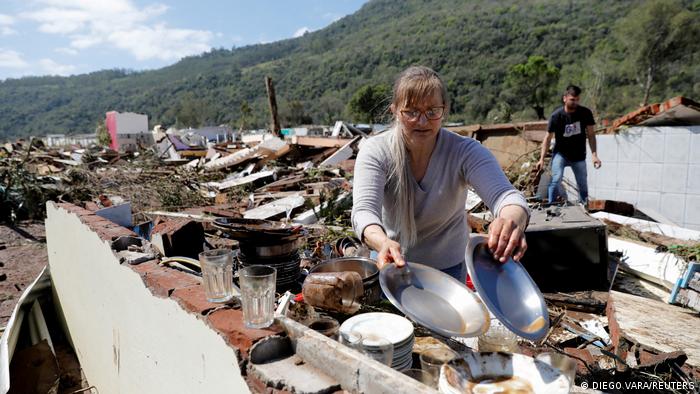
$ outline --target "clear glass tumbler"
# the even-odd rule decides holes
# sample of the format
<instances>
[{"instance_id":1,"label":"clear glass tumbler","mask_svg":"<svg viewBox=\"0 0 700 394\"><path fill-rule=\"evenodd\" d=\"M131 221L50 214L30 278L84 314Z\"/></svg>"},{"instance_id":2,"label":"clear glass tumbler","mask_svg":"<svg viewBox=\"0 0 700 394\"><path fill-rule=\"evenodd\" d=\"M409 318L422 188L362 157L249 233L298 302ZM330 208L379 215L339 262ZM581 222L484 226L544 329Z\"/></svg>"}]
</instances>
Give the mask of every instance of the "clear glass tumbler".
<instances>
[{"instance_id":1,"label":"clear glass tumbler","mask_svg":"<svg viewBox=\"0 0 700 394\"><path fill-rule=\"evenodd\" d=\"M425 371L420 369L416 369L412 368L413 369L408 369L402 372L403 374L408 376L430 387L437 388L437 383L433 379L431 375Z\"/></svg>"},{"instance_id":2,"label":"clear glass tumbler","mask_svg":"<svg viewBox=\"0 0 700 394\"><path fill-rule=\"evenodd\" d=\"M519 350L517 335L512 332L497 319L493 318L492 317L489 328L486 333L478 337L477 346L479 352L496 352L517 353Z\"/></svg>"},{"instance_id":3,"label":"clear glass tumbler","mask_svg":"<svg viewBox=\"0 0 700 394\"><path fill-rule=\"evenodd\" d=\"M261 265L255 265L253 266L244 267L239 270L239 278L241 293L241 300L244 322L245 325L250 328L261 328L268 327L274 322L274 309L276 285L276 271L273 267Z\"/></svg>"},{"instance_id":4,"label":"clear glass tumbler","mask_svg":"<svg viewBox=\"0 0 700 394\"><path fill-rule=\"evenodd\" d=\"M437 387L438 382L442 365L458 357L457 353L449 349L439 348L441 349L430 349L420 354L419 358L422 370L429 374L431 377L433 386Z\"/></svg>"},{"instance_id":5,"label":"clear glass tumbler","mask_svg":"<svg viewBox=\"0 0 700 394\"><path fill-rule=\"evenodd\" d=\"M537 355L534 359L544 362L561 371L564 376L566 376L569 381L569 388L573 386L576 374L577 362L572 358L560 353L552 352L545 352Z\"/></svg>"},{"instance_id":6,"label":"clear glass tumbler","mask_svg":"<svg viewBox=\"0 0 700 394\"><path fill-rule=\"evenodd\" d=\"M338 340L340 343L348 347L361 351L361 342L363 337L360 333L355 331L345 332L340 331L339 333Z\"/></svg>"},{"instance_id":7,"label":"clear glass tumbler","mask_svg":"<svg viewBox=\"0 0 700 394\"><path fill-rule=\"evenodd\" d=\"M233 254L232 250L226 249L214 249L199 253L199 260L201 267L203 284L207 300L216 303L229 301L234 296L233 283Z\"/></svg>"}]
</instances>

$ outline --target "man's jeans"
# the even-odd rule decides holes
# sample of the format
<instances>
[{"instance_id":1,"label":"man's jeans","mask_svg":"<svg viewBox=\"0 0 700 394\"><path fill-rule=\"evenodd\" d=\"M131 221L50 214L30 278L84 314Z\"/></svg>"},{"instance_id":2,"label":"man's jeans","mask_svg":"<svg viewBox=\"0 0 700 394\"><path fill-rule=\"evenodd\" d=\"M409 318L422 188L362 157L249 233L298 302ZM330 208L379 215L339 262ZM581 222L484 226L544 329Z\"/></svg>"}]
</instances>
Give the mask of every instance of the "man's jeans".
<instances>
[{"instance_id":1,"label":"man's jeans","mask_svg":"<svg viewBox=\"0 0 700 394\"><path fill-rule=\"evenodd\" d=\"M577 161L570 161L564 158L560 153L556 153L551 162L551 167L552 177L548 189L548 199L549 203L555 202L557 197L557 191L562 180L565 167L571 167L575 177L579 193L580 202L586 204L588 196L587 179L587 170L585 160Z\"/></svg>"}]
</instances>

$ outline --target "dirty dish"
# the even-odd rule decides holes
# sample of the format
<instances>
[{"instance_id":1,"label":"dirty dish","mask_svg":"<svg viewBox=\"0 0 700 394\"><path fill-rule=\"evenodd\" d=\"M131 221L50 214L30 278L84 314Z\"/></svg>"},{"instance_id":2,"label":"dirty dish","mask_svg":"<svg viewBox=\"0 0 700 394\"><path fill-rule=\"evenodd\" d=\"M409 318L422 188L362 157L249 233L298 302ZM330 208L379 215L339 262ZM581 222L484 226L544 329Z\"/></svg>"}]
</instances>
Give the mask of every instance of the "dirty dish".
<instances>
[{"instance_id":1,"label":"dirty dish","mask_svg":"<svg viewBox=\"0 0 700 394\"><path fill-rule=\"evenodd\" d=\"M450 394L459 394L472 392L497 393L506 392L529 393L565 394L569 392L569 382L567 377L554 368L545 363L524 355L518 354L496 353L490 352L486 353L470 352L463 358L457 358L442 366L439 379L438 388L441 393Z\"/></svg>"},{"instance_id":2,"label":"dirty dish","mask_svg":"<svg viewBox=\"0 0 700 394\"><path fill-rule=\"evenodd\" d=\"M364 337L375 336L383 336L393 344L400 344L412 338L413 334L413 326L410 321L398 315L382 312L372 312L370 313L365 313L354 316L346 320L340 327L340 332L347 333L352 332L356 332L360 334Z\"/></svg>"},{"instance_id":3,"label":"dirty dish","mask_svg":"<svg viewBox=\"0 0 700 394\"><path fill-rule=\"evenodd\" d=\"M519 336L534 341L542 339L546 334L549 328L549 317L547 307L541 292L524 267L518 262L510 258L505 263L495 260L488 248L486 236L472 233L465 257L469 274L479 294L491 313L511 331Z\"/></svg>"},{"instance_id":4,"label":"dirty dish","mask_svg":"<svg viewBox=\"0 0 700 394\"><path fill-rule=\"evenodd\" d=\"M410 368L412 363L412 349L415 340L413 330L413 324L407 319L397 315L383 312L375 312L371 313L366 313L354 316L347 320L341 325L339 330L341 342L346 341L345 337L362 337L362 348L372 350L377 350L379 345L372 342L374 339L379 338L385 339L393 345L393 352L390 366L395 369L401 371Z\"/></svg>"},{"instance_id":5,"label":"dirty dish","mask_svg":"<svg viewBox=\"0 0 700 394\"><path fill-rule=\"evenodd\" d=\"M384 293L390 301L410 319L427 328L446 337L472 337L480 335L488 328L488 312L479 298L462 283L450 276L436 269L418 263L407 263L408 271L403 268L398 268L393 264L387 266L380 271L380 284Z\"/></svg>"}]
</instances>

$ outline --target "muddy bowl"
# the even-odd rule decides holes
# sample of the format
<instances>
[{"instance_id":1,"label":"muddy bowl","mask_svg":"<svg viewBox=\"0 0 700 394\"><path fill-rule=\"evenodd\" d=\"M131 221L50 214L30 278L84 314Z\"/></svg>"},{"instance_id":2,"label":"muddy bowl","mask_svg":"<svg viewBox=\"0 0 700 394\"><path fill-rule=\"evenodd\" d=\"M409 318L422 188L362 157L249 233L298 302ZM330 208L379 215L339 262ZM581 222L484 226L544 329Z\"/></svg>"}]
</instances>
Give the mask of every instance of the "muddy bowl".
<instances>
[{"instance_id":1,"label":"muddy bowl","mask_svg":"<svg viewBox=\"0 0 700 394\"><path fill-rule=\"evenodd\" d=\"M559 371L545 363L524 355L498 352L472 352L461 358L453 360L442 366L438 384L439 391L444 394L492 394L499 393L522 394L565 394L569 392L569 379Z\"/></svg>"}]
</instances>

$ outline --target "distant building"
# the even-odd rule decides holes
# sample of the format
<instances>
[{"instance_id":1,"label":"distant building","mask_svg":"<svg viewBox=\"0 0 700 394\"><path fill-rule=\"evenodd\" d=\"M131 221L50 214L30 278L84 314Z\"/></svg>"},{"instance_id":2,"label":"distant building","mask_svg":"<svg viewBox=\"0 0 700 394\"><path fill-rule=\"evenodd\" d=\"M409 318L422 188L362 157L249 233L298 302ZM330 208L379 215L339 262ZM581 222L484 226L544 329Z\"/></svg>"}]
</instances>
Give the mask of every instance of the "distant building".
<instances>
[{"instance_id":1,"label":"distant building","mask_svg":"<svg viewBox=\"0 0 700 394\"><path fill-rule=\"evenodd\" d=\"M131 112L121 113L114 111L106 112L106 119L105 124L111 139L110 148L117 151L135 151L139 149L139 146L151 146L154 142L152 133L148 130L148 116L143 114L129 113Z\"/></svg>"},{"instance_id":2,"label":"distant building","mask_svg":"<svg viewBox=\"0 0 700 394\"><path fill-rule=\"evenodd\" d=\"M44 140L46 146L51 147L57 147L73 145L79 145L83 147L87 147L97 142L97 136L94 134L78 134L74 135L56 134L48 134Z\"/></svg>"},{"instance_id":3,"label":"distant building","mask_svg":"<svg viewBox=\"0 0 700 394\"><path fill-rule=\"evenodd\" d=\"M231 127L222 125L223 126L209 126L195 129L183 130L182 131L195 134L204 137L209 142L219 143L224 142L231 142L235 141L237 136L237 132L234 132Z\"/></svg>"}]
</instances>

